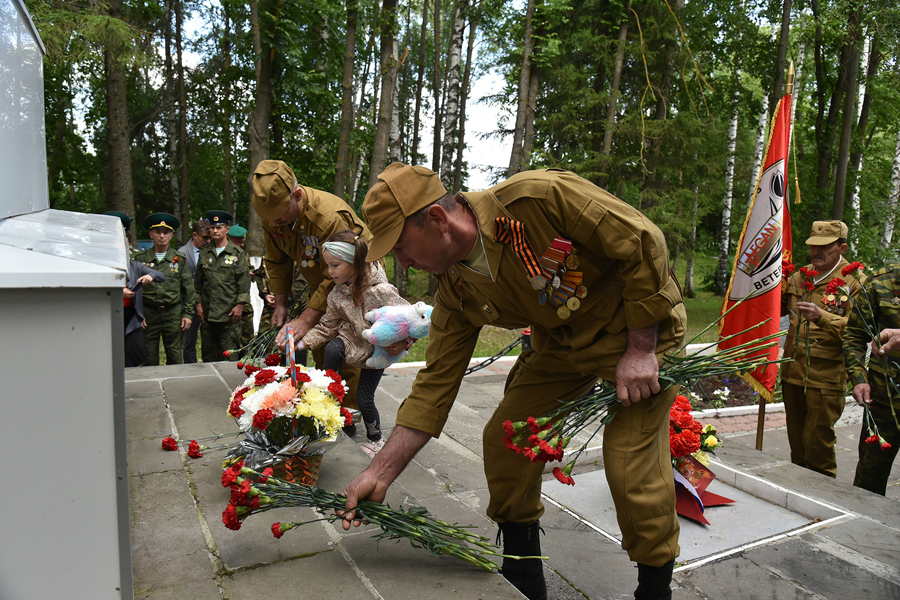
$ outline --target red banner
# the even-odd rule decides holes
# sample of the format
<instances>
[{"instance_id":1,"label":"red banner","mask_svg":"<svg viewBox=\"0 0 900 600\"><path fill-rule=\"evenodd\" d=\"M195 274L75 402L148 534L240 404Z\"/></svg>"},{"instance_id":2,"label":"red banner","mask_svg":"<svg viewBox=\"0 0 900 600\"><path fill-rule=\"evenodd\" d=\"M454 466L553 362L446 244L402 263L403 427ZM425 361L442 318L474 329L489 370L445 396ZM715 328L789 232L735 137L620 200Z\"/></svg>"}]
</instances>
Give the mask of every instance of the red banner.
<instances>
[{"instance_id":1,"label":"red banner","mask_svg":"<svg viewBox=\"0 0 900 600\"><path fill-rule=\"evenodd\" d=\"M719 326L720 350L734 347L777 332L780 328L782 259L792 262L792 248L790 220L786 199L787 193L786 169L789 150L791 95L785 95L778 104L767 144L766 157L757 180L757 184L740 239L730 282L722 310L723 314L740 300L746 299L722 320ZM742 377L770 403L777 377L777 365L768 365ZM767 356L771 360L778 360L778 350L776 346L768 349L761 348L757 356ZM766 324L728 340L723 339L767 320Z\"/></svg>"}]
</instances>

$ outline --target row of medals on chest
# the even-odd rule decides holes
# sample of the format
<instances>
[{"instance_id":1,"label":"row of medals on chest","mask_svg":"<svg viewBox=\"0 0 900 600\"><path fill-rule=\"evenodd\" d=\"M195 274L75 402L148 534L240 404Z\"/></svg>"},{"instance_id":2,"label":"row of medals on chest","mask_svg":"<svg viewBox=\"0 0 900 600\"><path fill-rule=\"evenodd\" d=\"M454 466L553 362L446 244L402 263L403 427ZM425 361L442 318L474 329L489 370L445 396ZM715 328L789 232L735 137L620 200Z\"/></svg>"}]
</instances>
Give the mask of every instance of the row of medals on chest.
<instances>
[{"instance_id":1,"label":"row of medals on chest","mask_svg":"<svg viewBox=\"0 0 900 600\"><path fill-rule=\"evenodd\" d=\"M545 305L549 301L557 311L557 316L561 319L566 319L570 317L572 312L578 310L581 305L581 300L587 296L587 289L582 282L583 274L575 270L580 266L580 260L575 253L571 242L557 237L538 260L544 272L530 278L533 288L540 290L538 300L541 305Z\"/></svg>"},{"instance_id":2,"label":"row of medals on chest","mask_svg":"<svg viewBox=\"0 0 900 600\"><path fill-rule=\"evenodd\" d=\"M845 310L846 304L849 300L849 296L842 294L839 296L836 294L827 294L822 298L822 303L826 311L841 316L845 314Z\"/></svg>"}]
</instances>

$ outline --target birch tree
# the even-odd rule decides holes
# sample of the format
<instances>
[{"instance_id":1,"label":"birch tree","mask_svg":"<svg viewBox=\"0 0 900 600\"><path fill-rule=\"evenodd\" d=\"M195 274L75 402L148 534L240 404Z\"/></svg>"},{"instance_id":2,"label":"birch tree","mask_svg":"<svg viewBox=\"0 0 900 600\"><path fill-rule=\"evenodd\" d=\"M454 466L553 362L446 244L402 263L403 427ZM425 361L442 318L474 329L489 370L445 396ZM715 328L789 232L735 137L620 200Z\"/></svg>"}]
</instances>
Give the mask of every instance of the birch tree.
<instances>
[{"instance_id":1,"label":"birch tree","mask_svg":"<svg viewBox=\"0 0 900 600\"><path fill-rule=\"evenodd\" d=\"M454 156L457 144L459 116L459 101L461 66L461 60L463 37L467 16L468 0L457 0L451 24L450 49L447 76L447 98L445 106L444 134L442 144L442 156L440 173L441 179L446 188L452 188L453 178Z\"/></svg>"},{"instance_id":2,"label":"birch tree","mask_svg":"<svg viewBox=\"0 0 900 600\"><path fill-rule=\"evenodd\" d=\"M523 160L523 140L525 131L526 115L532 65L532 54L534 46L534 24L535 0L528 0L525 17L525 27L522 64L520 74L518 88L518 99L516 111L516 121L513 134L513 139L509 166L507 172L508 178L520 171Z\"/></svg>"},{"instance_id":3,"label":"birch tree","mask_svg":"<svg viewBox=\"0 0 900 600\"><path fill-rule=\"evenodd\" d=\"M381 56L380 60L381 70L381 90L378 117L369 174L369 188L377 182L377 176L385 169L387 157L395 90L396 72L399 67L398 57L394 56L394 36L397 20L397 0L383 0L381 15Z\"/></svg>"},{"instance_id":4,"label":"birch tree","mask_svg":"<svg viewBox=\"0 0 900 600\"><path fill-rule=\"evenodd\" d=\"M891 246L898 205L898 199L900 199L900 130L898 130L896 145L894 156L891 179L891 191L889 196L885 222L882 237L882 246L887 247Z\"/></svg>"}]
</instances>

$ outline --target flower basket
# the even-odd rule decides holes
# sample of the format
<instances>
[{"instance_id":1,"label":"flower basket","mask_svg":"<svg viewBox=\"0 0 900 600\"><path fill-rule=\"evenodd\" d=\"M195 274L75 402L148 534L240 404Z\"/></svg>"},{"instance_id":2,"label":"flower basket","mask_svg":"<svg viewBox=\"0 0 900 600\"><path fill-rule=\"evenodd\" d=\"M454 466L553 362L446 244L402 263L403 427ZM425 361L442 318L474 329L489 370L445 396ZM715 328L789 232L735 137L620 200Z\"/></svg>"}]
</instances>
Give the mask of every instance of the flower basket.
<instances>
[{"instance_id":1,"label":"flower basket","mask_svg":"<svg viewBox=\"0 0 900 600\"><path fill-rule=\"evenodd\" d=\"M273 466L273 476L284 481L308 485L317 485L323 456L321 453L314 455L297 455Z\"/></svg>"}]
</instances>

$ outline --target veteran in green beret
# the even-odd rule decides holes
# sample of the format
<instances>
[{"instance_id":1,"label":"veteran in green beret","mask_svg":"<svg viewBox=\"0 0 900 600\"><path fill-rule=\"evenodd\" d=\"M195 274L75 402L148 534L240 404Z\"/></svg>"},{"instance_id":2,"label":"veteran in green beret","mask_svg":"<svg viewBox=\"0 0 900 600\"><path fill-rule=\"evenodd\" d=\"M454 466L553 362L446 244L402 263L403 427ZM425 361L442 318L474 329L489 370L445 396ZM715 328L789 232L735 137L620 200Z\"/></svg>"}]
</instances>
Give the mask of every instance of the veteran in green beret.
<instances>
[{"instance_id":1,"label":"veteran in green beret","mask_svg":"<svg viewBox=\"0 0 900 600\"><path fill-rule=\"evenodd\" d=\"M163 344L167 364L183 364L183 333L190 328L194 312L195 298L193 281L185 254L171 247L170 243L175 232L180 226L179 220L171 214L159 212L149 215L141 222L153 242L153 246L135 254L134 259L167 276L164 283L147 283L143 289L143 302L145 322L144 338L147 354L146 366L160 365L160 340Z\"/></svg>"},{"instance_id":2,"label":"veteran in green beret","mask_svg":"<svg viewBox=\"0 0 900 600\"><path fill-rule=\"evenodd\" d=\"M251 301L245 305L241 321L241 327L240 346L243 347L247 345L254 336L254 328L253 324L254 318L254 310ZM247 229L242 226L235 224L228 229L227 237L229 241L233 243L244 250L247 231ZM254 273L251 269L250 275L252 284L254 278Z\"/></svg>"},{"instance_id":3,"label":"veteran in green beret","mask_svg":"<svg viewBox=\"0 0 900 600\"><path fill-rule=\"evenodd\" d=\"M250 267L248 258L242 249L227 238L228 230L233 219L231 214L220 210L212 210L205 215L210 224L211 243L200 251L194 283L197 295L196 311L202 322L200 330L203 362L214 362L230 359L237 360L237 356L226 356L224 352L240 348L241 320L246 307L250 302Z\"/></svg>"},{"instance_id":4,"label":"veteran in green beret","mask_svg":"<svg viewBox=\"0 0 900 600\"><path fill-rule=\"evenodd\" d=\"M301 339L309 329L316 325L324 314L327 306L327 298L333 284L321 255L321 244L340 231L350 230L370 241L371 236L367 227L348 204L333 194L300 185L290 167L282 161L264 159L257 167L252 178L252 206L262 219L266 250L264 262L269 279L270 292L274 297L275 304L271 322L281 328L275 342L280 349L285 346L287 326L291 326L295 340ZM287 297L295 280L294 265L309 287L309 299L306 309L294 321L286 322L288 312ZM358 369L345 364L342 372L350 389L344 404L355 408L355 390L359 375ZM312 352L317 365L322 366L324 359L324 347Z\"/></svg>"}]
</instances>

